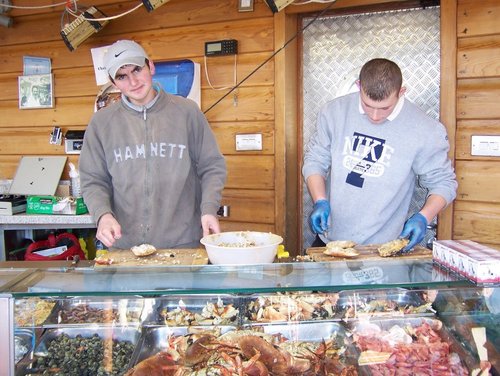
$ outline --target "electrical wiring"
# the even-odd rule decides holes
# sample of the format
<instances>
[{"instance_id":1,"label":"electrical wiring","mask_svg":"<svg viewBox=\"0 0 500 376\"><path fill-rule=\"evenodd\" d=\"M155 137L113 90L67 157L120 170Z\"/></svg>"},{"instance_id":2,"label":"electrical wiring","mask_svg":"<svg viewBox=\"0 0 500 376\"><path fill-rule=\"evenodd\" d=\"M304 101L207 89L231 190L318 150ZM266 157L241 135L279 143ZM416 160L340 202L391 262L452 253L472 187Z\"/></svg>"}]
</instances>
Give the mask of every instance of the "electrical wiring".
<instances>
[{"instance_id":1,"label":"electrical wiring","mask_svg":"<svg viewBox=\"0 0 500 376\"><path fill-rule=\"evenodd\" d=\"M114 16L110 16L98 18L89 18L81 17L84 19L88 21L106 21L116 19L122 17L131 13L143 6L144 5L142 2L133 8L129 10ZM80 14L76 11L70 10L66 7L66 11L70 14L75 17L81 16L82 12Z\"/></svg>"},{"instance_id":2,"label":"electrical wiring","mask_svg":"<svg viewBox=\"0 0 500 376\"><path fill-rule=\"evenodd\" d=\"M305 32L317 19L321 17L331 8L335 1L329 1L329 5L328 5L320 12L309 22L299 30L278 49L273 53L238 83L234 86L226 93L204 111L204 114L208 113L209 111L217 105L225 98L230 94L236 90L248 79L254 74L258 71L267 63L272 59L280 52L286 48L289 44L299 36L299 34Z\"/></svg>"},{"instance_id":3,"label":"electrical wiring","mask_svg":"<svg viewBox=\"0 0 500 376\"><path fill-rule=\"evenodd\" d=\"M19 6L3 4L0 5L2 7L16 9L29 9L31 10L36 9L40 9L56 7L66 5L68 1L64 1L59 3L46 5L30 6Z\"/></svg>"},{"instance_id":4,"label":"electrical wiring","mask_svg":"<svg viewBox=\"0 0 500 376\"><path fill-rule=\"evenodd\" d=\"M61 15L61 29L63 29L66 25L72 23L69 17L70 13L71 15L76 17L74 12L77 12L78 10L77 0L68 0L63 4L65 4L65 8L62 14ZM71 9L71 3L73 3L73 6L74 10Z\"/></svg>"},{"instance_id":5,"label":"electrical wiring","mask_svg":"<svg viewBox=\"0 0 500 376\"><path fill-rule=\"evenodd\" d=\"M0 4L0 7L10 8L14 9L29 10L39 9L52 8L61 6L65 6L64 12L74 17L82 16L80 15L83 14L83 11L79 12L77 4L78 0L68 0L61 2L47 5L29 6L19 6L3 4ZM138 5L129 10L114 16L105 17L99 18L92 18L88 19L84 17L82 18L88 21L104 21L116 19L124 16L129 14L133 12L144 5L141 1ZM62 17L64 19L64 13ZM71 8L71 4L73 5Z\"/></svg>"},{"instance_id":6,"label":"electrical wiring","mask_svg":"<svg viewBox=\"0 0 500 376\"><path fill-rule=\"evenodd\" d=\"M302 5L312 3L324 3L329 5L322 11L310 22L300 30L281 47L272 54L238 83L237 78L237 61L235 55L234 76L234 82L233 86L216 88L212 84L209 78L206 57L204 63L205 73L209 86L214 90L230 90L226 93L207 109L204 113L208 112L230 94L236 90L248 79L286 47L295 39L298 37L299 33L304 31L330 8L337 0L303 0L299 2L295 1L291 5ZM129 10L114 16L108 16L100 18L85 18L85 11L80 11L77 4L79 0L66 0L66 1L48 5L28 6L0 5L4 7L19 9L39 9L56 7L61 6L65 7L61 17L61 28L70 24L69 16L82 19L89 21L107 21L119 18L129 14L135 11L145 4L141 2L136 6Z\"/></svg>"},{"instance_id":7,"label":"electrical wiring","mask_svg":"<svg viewBox=\"0 0 500 376\"><path fill-rule=\"evenodd\" d=\"M71 3L73 4L73 8L76 10L74 11L78 10L77 0L67 0L66 9L71 9Z\"/></svg>"},{"instance_id":8,"label":"electrical wiring","mask_svg":"<svg viewBox=\"0 0 500 376\"><path fill-rule=\"evenodd\" d=\"M211 89L216 90L223 90L230 89L236 85L237 81L237 54L235 54L234 57L233 78L234 81L233 86L221 87L217 88L213 86L210 80L208 71L207 62L207 58L208 57L204 56L204 65L205 75L208 83Z\"/></svg>"}]
</instances>

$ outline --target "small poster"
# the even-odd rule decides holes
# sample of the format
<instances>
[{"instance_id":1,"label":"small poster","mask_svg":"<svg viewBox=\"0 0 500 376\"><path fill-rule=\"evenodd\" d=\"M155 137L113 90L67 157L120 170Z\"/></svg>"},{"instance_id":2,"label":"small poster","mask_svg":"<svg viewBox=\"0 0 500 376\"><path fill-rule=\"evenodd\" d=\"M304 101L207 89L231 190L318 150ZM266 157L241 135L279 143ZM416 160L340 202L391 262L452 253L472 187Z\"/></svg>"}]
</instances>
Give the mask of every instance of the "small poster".
<instances>
[{"instance_id":1,"label":"small poster","mask_svg":"<svg viewBox=\"0 0 500 376\"><path fill-rule=\"evenodd\" d=\"M23 75L30 75L51 74L51 62L50 58L39 57L27 56L23 56Z\"/></svg>"},{"instance_id":2,"label":"small poster","mask_svg":"<svg viewBox=\"0 0 500 376\"><path fill-rule=\"evenodd\" d=\"M95 75L96 82L98 86L104 85L110 82L109 77L104 64L104 55L107 51L110 46L103 46L105 47L91 48L91 53L94 67Z\"/></svg>"},{"instance_id":3,"label":"small poster","mask_svg":"<svg viewBox=\"0 0 500 376\"><path fill-rule=\"evenodd\" d=\"M52 74L42 74L38 75L18 76L19 94L19 109L53 108L53 83Z\"/></svg>"}]
</instances>

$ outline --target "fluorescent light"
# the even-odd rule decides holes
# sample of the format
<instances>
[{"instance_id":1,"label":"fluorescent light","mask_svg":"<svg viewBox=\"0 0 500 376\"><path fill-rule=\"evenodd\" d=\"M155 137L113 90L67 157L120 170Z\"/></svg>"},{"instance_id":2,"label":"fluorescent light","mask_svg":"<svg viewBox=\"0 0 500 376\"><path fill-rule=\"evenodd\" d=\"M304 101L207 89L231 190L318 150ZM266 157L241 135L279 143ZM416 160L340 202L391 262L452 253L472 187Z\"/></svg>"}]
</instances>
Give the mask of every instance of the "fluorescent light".
<instances>
[{"instance_id":1,"label":"fluorescent light","mask_svg":"<svg viewBox=\"0 0 500 376\"><path fill-rule=\"evenodd\" d=\"M70 51L72 51L92 35L102 29L109 21L108 20L100 21L94 20L92 19L99 18L98 12L103 15L96 7L89 7L83 14L79 16L72 22L63 28L60 33L63 40Z\"/></svg>"}]
</instances>

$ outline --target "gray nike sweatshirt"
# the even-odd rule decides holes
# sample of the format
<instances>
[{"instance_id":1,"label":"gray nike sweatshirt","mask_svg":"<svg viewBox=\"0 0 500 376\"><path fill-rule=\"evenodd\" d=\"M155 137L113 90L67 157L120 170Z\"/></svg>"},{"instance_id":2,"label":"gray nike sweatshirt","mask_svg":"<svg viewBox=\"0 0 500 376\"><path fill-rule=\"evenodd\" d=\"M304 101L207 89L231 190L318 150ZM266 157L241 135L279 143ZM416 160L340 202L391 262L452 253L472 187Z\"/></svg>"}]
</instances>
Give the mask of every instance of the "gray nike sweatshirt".
<instances>
[{"instance_id":1,"label":"gray nike sweatshirt","mask_svg":"<svg viewBox=\"0 0 500 376\"><path fill-rule=\"evenodd\" d=\"M454 171L448 156L449 145L445 127L437 121L429 117L415 105L405 99L401 112L392 120L387 120L381 124L373 124L359 109L359 93L352 93L329 102L324 105L318 114L316 131L311 137L306 149L302 172L305 180L312 174L319 174L326 178L329 183L327 187L331 209L328 238L323 240L353 240L360 244L383 243L397 238L401 232L405 221L416 182L418 177L420 185L428 189L428 195L436 194L441 196L449 203L455 199L457 184Z\"/></svg>"}]
</instances>

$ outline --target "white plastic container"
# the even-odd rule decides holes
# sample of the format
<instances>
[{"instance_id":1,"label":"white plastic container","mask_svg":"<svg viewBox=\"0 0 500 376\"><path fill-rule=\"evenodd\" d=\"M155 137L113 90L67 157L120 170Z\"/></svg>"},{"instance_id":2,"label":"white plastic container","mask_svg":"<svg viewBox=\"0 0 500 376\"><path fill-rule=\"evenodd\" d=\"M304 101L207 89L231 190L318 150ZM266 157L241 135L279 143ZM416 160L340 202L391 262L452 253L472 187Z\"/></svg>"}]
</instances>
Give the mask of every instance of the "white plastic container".
<instances>
[{"instance_id":1,"label":"white plastic container","mask_svg":"<svg viewBox=\"0 0 500 376\"><path fill-rule=\"evenodd\" d=\"M80 177L78 171L73 163L69 162L70 172L69 170L70 182L70 192L71 196L76 197L81 197Z\"/></svg>"}]
</instances>

